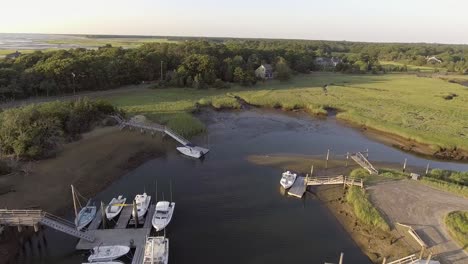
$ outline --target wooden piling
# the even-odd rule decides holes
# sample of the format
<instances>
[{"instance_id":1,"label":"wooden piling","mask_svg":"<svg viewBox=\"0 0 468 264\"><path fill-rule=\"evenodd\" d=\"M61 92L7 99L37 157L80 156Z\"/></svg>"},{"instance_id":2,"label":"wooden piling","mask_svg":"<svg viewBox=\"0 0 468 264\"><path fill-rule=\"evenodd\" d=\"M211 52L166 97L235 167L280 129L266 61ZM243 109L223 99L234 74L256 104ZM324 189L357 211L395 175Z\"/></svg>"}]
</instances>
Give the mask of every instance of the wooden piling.
<instances>
[{"instance_id":1,"label":"wooden piling","mask_svg":"<svg viewBox=\"0 0 468 264\"><path fill-rule=\"evenodd\" d=\"M366 152L366 158L370 157L369 156L369 149L367 147Z\"/></svg>"},{"instance_id":2,"label":"wooden piling","mask_svg":"<svg viewBox=\"0 0 468 264\"><path fill-rule=\"evenodd\" d=\"M328 148L326 158L326 163L325 168L328 168L328 163L330 151Z\"/></svg>"},{"instance_id":3,"label":"wooden piling","mask_svg":"<svg viewBox=\"0 0 468 264\"><path fill-rule=\"evenodd\" d=\"M348 167L349 156L349 152L347 152L346 155L346 167Z\"/></svg>"},{"instance_id":4,"label":"wooden piling","mask_svg":"<svg viewBox=\"0 0 468 264\"><path fill-rule=\"evenodd\" d=\"M429 172L430 162L428 162L425 173L426 177L427 176Z\"/></svg>"},{"instance_id":5,"label":"wooden piling","mask_svg":"<svg viewBox=\"0 0 468 264\"><path fill-rule=\"evenodd\" d=\"M344 253L342 252L341 251L339 262L339 264L343 264Z\"/></svg>"},{"instance_id":6,"label":"wooden piling","mask_svg":"<svg viewBox=\"0 0 468 264\"><path fill-rule=\"evenodd\" d=\"M432 253L430 253L427 259L425 264L429 264L432 256Z\"/></svg>"},{"instance_id":7,"label":"wooden piling","mask_svg":"<svg viewBox=\"0 0 468 264\"><path fill-rule=\"evenodd\" d=\"M386 264L386 258L384 257L382 264Z\"/></svg>"},{"instance_id":8,"label":"wooden piling","mask_svg":"<svg viewBox=\"0 0 468 264\"><path fill-rule=\"evenodd\" d=\"M103 202L101 200L101 212L102 224L102 228L105 229L106 229L106 220L105 207Z\"/></svg>"},{"instance_id":9,"label":"wooden piling","mask_svg":"<svg viewBox=\"0 0 468 264\"><path fill-rule=\"evenodd\" d=\"M137 201L133 200L133 211L135 226L135 228L138 228L138 223L139 225L138 220L139 222L138 215L138 214L136 202Z\"/></svg>"},{"instance_id":10,"label":"wooden piling","mask_svg":"<svg viewBox=\"0 0 468 264\"><path fill-rule=\"evenodd\" d=\"M406 170L407 162L407 158L405 158L403 166L403 172L407 171Z\"/></svg>"},{"instance_id":11,"label":"wooden piling","mask_svg":"<svg viewBox=\"0 0 468 264\"><path fill-rule=\"evenodd\" d=\"M420 256L419 254L419 259L422 259L424 253L425 247L421 247Z\"/></svg>"},{"instance_id":12,"label":"wooden piling","mask_svg":"<svg viewBox=\"0 0 468 264\"><path fill-rule=\"evenodd\" d=\"M35 234L36 233L39 231L39 224L37 223L36 222L33 226Z\"/></svg>"}]
</instances>

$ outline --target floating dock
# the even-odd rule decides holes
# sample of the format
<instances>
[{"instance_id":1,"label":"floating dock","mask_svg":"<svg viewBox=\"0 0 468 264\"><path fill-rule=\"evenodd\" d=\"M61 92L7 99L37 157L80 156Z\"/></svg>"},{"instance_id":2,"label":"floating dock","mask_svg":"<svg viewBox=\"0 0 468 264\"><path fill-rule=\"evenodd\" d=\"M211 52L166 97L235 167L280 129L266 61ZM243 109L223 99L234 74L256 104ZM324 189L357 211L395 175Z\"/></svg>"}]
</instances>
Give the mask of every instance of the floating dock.
<instances>
[{"instance_id":1,"label":"floating dock","mask_svg":"<svg viewBox=\"0 0 468 264\"><path fill-rule=\"evenodd\" d=\"M96 217L90 225L86 233L94 237L94 241L89 241L81 238L76 247L77 250L89 250L97 246L124 245L132 248L145 247L146 237L150 235L151 229L151 222L155 209L155 205L151 205L147 213L139 224L139 227L135 228L131 223L131 207L126 207L123 209L119 218L117 224L114 228L104 229L98 229L101 225L100 215L98 213ZM130 210L126 209L130 208Z\"/></svg>"},{"instance_id":2,"label":"floating dock","mask_svg":"<svg viewBox=\"0 0 468 264\"><path fill-rule=\"evenodd\" d=\"M341 185L354 186L358 186L362 188L364 187L363 180L361 179L357 179L343 176L342 174L337 176L329 176L307 177L303 177L301 176L297 177L294 183L290 189L289 188L288 194L295 197L302 198L307 189L307 186L331 185Z\"/></svg>"},{"instance_id":3,"label":"floating dock","mask_svg":"<svg viewBox=\"0 0 468 264\"><path fill-rule=\"evenodd\" d=\"M291 187L288 192L289 195L294 196L300 198L304 195L307 186L305 181L305 177L297 177L294 183Z\"/></svg>"}]
</instances>

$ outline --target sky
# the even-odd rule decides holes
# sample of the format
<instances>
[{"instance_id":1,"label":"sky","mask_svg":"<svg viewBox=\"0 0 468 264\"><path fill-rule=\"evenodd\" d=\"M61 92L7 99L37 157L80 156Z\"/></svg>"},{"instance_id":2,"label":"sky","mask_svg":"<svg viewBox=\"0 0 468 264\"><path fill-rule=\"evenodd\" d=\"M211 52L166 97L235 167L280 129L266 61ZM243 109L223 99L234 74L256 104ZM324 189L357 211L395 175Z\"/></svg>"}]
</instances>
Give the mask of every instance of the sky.
<instances>
[{"instance_id":1,"label":"sky","mask_svg":"<svg viewBox=\"0 0 468 264\"><path fill-rule=\"evenodd\" d=\"M228 1L218 0L50 0L1 0L0 33L38 33L143 35L265 38L279 38L389 42L468 43L468 0L280 0L232 0Z\"/></svg>"}]
</instances>

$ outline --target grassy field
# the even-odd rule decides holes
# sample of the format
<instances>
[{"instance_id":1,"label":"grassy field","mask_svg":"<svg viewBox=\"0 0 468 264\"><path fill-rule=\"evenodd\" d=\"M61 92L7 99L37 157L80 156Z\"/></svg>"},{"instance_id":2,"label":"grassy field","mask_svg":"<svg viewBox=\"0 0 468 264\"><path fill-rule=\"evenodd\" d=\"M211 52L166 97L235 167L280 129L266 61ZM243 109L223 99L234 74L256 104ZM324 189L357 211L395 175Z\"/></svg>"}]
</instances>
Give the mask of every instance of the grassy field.
<instances>
[{"instance_id":1,"label":"grassy field","mask_svg":"<svg viewBox=\"0 0 468 264\"><path fill-rule=\"evenodd\" d=\"M448 214L445 218L445 223L451 235L465 250L468 249L468 211L455 211Z\"/></svg>"},{"instance_id":2,"label":"grassy field","mask_svg":"<svg viewBox=\"0 0 468 264\"><path fill-rule=\"evenodd\" d=\"M60 44L75 45L82 47L96 47L103 46L107 44L118 47L131 48L139 46L145 43L177 43L177 41L172 41L167 39L161 38L92 38L80 37L76 37L72 39L66 38L68 39L55 39L45 41L49 44L53 44L60 45Z\"/></svg>"},{"instance_id":3,"label":"grassy field","mask_svg":"<svg viewBox=\"0 0 468 264\"><path fill-rule=\"evenodd\" d=\"M450 192L456 195L468 198L468 187L458 184L451 183L446 181L436 179L428 177L423 177L420 182L424 184L440 190Z\"/></svg>"},{"instance_id":4,"label":"grassy field","mask_svg":"<svg viewBox=\"0 0 468 264\"><path fill-rule=\"evenodd\" d=\"M425 73L431 73L435 71L437 68L439 71L440 72L446 72L446 69L442 68L433 67L429 66L418 66L414 65L406 64L408 72L409 71L417 71ZM385 66L399 67L403 67L405 64L400 62L390 61L379 61L379 62L385 69Z\"/></svg>"},{"instance_id":5,"label":"grassy field","mask_svg":"<svg viewBox=\"0 0 468 264\"><path fill-rule=\"evenodd\" d=\"M348 203L352 204L355 214L359 220L368 225L379 228L385 231L389 231L390 229L389 225L386 222L375 207L374 207L368 199L368 197L364 190L353 185L348 191L346 195L346 199Z\"/></svg>"},{"instance_id":6,"label":"grassy field","mask_svg":"<svg viewBox=\"0 0 468 264\"><path fill-rule=\"evenodd\" d=\"M235 87L224 90L207 89L201 90L173 88L148 90L114 96L109 98L115 104L131 113L170 114L195 111L197 105L212 105L219 108L239 107L238 103L229 95L237 95L249 103L265 107L280 107L286 109L303 109L315 114L326 113L327 108L334 108L339 110L337 118L399 136L403 138L430 145L434 151L444 148L468 150L468 88L438 79L420 78L413 75L401 74L373 75L350 75L335 73L313 73L313 74L297 76L288 82L269 81L252 87ZM457 94L451 101L443 98L448 94ZM327 93L321 87L328 83Z\"/></svg>"}]
</instances>

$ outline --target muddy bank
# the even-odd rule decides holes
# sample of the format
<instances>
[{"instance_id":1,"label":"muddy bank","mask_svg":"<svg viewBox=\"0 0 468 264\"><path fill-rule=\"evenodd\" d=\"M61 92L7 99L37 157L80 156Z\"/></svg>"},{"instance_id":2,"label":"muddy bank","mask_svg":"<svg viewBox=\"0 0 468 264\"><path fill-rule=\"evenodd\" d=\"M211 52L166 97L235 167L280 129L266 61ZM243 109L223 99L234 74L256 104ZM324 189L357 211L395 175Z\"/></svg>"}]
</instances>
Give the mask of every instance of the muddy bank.
<instances>
[{"instance_id":1,"label":"muddy bank","mask_svg":"<svg viewBox=\"0 0 468 264\"><path fill-rule=\"evenodd\" d=\"M73 206L70 191L70 185L73 184L81 194L87 197L92 197L109 184L129 171L137 167L146 161L164 154L164 145L161 138L127 131L121 131L116 127L107 127L105 128L98 128L89 133L83 135L81 140L65 145L56 157L35 162L30 162L23 165L23 171L0 177L0 184L7 187L0 196L0 208L30 209L39 208L55 214L61 215Z\"/></svg>"}]
</instances>

